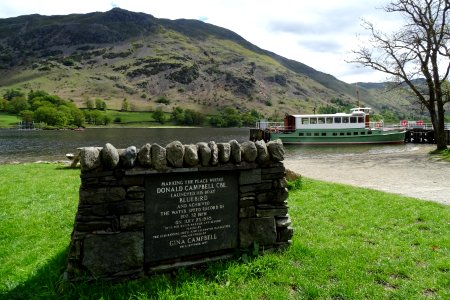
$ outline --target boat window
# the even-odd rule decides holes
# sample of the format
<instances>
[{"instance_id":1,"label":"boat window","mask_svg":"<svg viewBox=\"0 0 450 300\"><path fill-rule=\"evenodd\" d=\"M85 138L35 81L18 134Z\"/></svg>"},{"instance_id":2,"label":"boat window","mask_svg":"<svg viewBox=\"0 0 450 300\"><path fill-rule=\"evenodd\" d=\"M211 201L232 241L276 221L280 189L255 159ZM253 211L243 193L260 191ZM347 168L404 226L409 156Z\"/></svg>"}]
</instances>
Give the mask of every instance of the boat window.
<instances>
[{"instance_id":1,"label":"boat window","mask_svg":"<svg viewBox=\"0 0 450 300\"><path fill-rule=\"evenodd\" d=\"M321 117L319 117L318 120L318 124L325 124L325 118Z\"/></svg>"},{"instance_id":2,"label":"boat window","mask_svg":"<svg viewBox=\"0 0 450 300\"><path fill-rule=\"evenodd\" d=\"M358 132L354 132L353 135L358 135L359 133Z\"/></svg>"},{"instance_id":3,"label":"boat window","mask_svg":"<svg viewBox=\"0 0 450 300\"><path fill-rule=\"evenodd\" d=\"M333 122L333 118L331 117L327 117L326 120L326 124L332 124Z\"/></svg>"},{"instance_id":4,"label":"boat window","mask_svg":"<svg viewBox=\"0 0 450 300\"><path fill-rule=\"evenodd\" d=\"M369 131L368 134L371 135L372 133L373 132Z\"/></svg>"},{"instance_id":5,"label":"boat window","mask_svg":"<svg viewBox=\"0 0 450 300\"><path fill-rule=\"evenodd\" d=\"M343 119L343 123L349 123L349 119L350 118L346 117L341 118Z\"/></svg>"},{"instance_id":6,"label":"boat window","mask_svg":"<svg viewBox=\"0 0 450 300\"><path fill-rule=\"evenodd\" d=\"M308 125L309 123L309 118L302 118L301 121L302 124Z\"/></svg>"},{"instance_id":7,"label":"boat window","mask_svg":"<svg viewBox=\"0 0 450 300\"><path fill-rule=\"evenodd\" d=\"M337 133L335 132L332 133L333 136L337 136Z\"/></svg>"},{"instance_id":8,"label":"boat window","mask_svg":"<svg viewBox=\"0 0 450 300\"><path fill-rule=\"evenodd\" d=\"M358 116L358 123L364 123L364 117L360 116L359 118Z\"/></svg>"},{"instance_id":9,"label":"boat window","mask_svg":"<svg viewBox=\"0 0 450 300\"><path fill-rule=\"evenodd\" d=\"M344 132L340 132L340 136L344 136L346 134Z\"/></svg>"},{"instance_id":10,"label":"boat window","mask_svg":"<svg viewBox=\"0 0 450 300\"><path fill-rule=\"evenodd\" d=\"M321 136L325 136L328 135L324 132L325 133L321 133Z\"/></svg>"},{"instance_id":11,"label":"boat window","mask_svg":"<svg viewBox=\"0 0 450 300\"><path fill-rule=\"evenodd\" d=\"M314 132L314 136L319 136L319 133L316 132L315 134Z\"/></svg>"},{"instance_id":12,"label":"boat window","mask_svg":"<svg viewBox=\"0 0 450 300\"><path fill-rule=\"evenodd\" d=\"M304 133L302 132L298 134L300 135L298 136L304 136Z\"/></svg>"},{"instance_id":13,"label":"boat window","mask_svg":"<svg viewBox=\"0 0 450 300\"><path fill-rule=\"evenodd\" d=\"M351 135L351 132L347 132L346 135Z\"/></svg>"},{"instance_id":14,"label":"boat window","mask_svg":"<svg viewBox=\"0 0 450 300\"><path fill-rule=\"evenodd\" d=\"M317 118L310 118L310 124L317 124Z\"/></svg>"},{"instance_id":15,"label":"boat window","mask_svg":"<svg viewBox=\"0 0 450 300\"><path fill-rule=\"evenodd\" d=\"M364 131L359 133L362 135L365 135L365 132Z\"/></svg>"},{"instance_id":16,"label":"boat window","mask_svg":"<svg viewBox=\"0 0 450 300\"><path fill-rule=\"evenodd\" d=\"M341 123L341 117L335 117L334 119L334 123Z\"/></svg>"},{"instance_id":17,"label":"boat window","mask_svg":"<svg viewBox=\"0 0 450 300\"><path fill-rule=\"evenodd\" d=\"M350 123L357 123L357 117L350 117Z\"/></svg>"},{"instance_id":18,"label":"boat window","mask_svg":"<svg viewBox=\"0 0 450 300\"><path fill-rule=\"evenodd\" d=\"M311 133L306 133L307 136L311 136Z\"/></svg>"}]
</instances>

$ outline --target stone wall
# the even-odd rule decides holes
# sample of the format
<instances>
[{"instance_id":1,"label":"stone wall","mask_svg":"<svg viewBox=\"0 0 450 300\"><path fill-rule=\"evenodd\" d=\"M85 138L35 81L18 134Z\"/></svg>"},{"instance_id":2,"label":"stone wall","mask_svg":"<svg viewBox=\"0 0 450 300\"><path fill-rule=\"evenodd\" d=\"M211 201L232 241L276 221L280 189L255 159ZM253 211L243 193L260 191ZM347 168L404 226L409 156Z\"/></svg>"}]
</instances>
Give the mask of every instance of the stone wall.
<instances>
[{"instance_id":1,"label":"stone wall","mask_svg":"<svg viewBox=\"0 0 450 300\"><path fill-rule=\"evenodd\" d=\"M71 240L66 276L70 281L82 278L103 278L107 279L137 277L148 273L230 257L257 245L263 250L281 248L288 245L293 234L287 206L288 192L286 187L285 170L283 163L284 150L281 141L265 143L264 141L239 143L234 140L228 143L202 142L195 145L184 145L176 141L162 147L157 144L147 144L138 150L134 146L119 150L107 143L103 148L83 148L80 155L81 171L81 186L79 192L79 204ZM150 215L145 209L160 200L150 197L148 189L153 181L174 178L207 178L224 174L224 178L235 178L236 186L232 183L220 183L224 186L228 185L232 192L222 193L215 187L220 185L195 185L201 195L210 193L220 201L227 201L228 194L236 193L236 199L231 199L236 210L225 207L223 211L231 215L231 219L236 218L236 231L233 224L221 227L228 228L217 233L229 235L230 246L217 246L218 241L212 241L212 247L208 247L208 241L201 241L205 245L192 252L186 252L173 248L181 254L154 262L153 255L158 258L166 249L145 249L155 236L149 229L149 222L155 221L155 215ZM201 237L197 236L197 240L218 239L214 230L219 227L206 226L203 230L210 233ZM221 214L223 205L208 206L209 202L198 203L198 206L205 205L205 209L215 209L216 215ZM195 235L194 227L185 227L189 234ZM209 217L209 222L219 222L218 217ZM177 243L182 243L184 239L179 239Z\"/></svg>"}]
</instances>

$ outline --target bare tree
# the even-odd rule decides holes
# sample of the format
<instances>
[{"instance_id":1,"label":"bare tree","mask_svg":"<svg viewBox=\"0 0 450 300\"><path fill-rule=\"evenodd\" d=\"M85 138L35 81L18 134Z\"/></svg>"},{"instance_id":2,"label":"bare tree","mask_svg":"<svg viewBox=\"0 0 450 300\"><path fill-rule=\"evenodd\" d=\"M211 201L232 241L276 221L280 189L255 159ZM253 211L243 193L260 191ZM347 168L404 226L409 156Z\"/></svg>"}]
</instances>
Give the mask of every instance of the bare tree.
<instances>
[{"instance_id":1,"label":"bare tree","mask_svg":"<svg viewBox=\"0 0 450 300\"><path fill-rule=\"evenodd\" d=\"M394 0L383 9L389 13L399 13L405 20L404 25L394 32L389 34L378 31L371 22L364 21L363 25L371 34L370 44L354 51L355 58L350 62L355 62L390 75L398 82L404 82L414 94L418 100L429 112L434 129L437 143L437 150L446 150L444 108L449 101L448 79L450 68L450 27L449 22L450 0ZM414 79L425 78L425 84L421 81Z\"/></svg>"}]
</instances>

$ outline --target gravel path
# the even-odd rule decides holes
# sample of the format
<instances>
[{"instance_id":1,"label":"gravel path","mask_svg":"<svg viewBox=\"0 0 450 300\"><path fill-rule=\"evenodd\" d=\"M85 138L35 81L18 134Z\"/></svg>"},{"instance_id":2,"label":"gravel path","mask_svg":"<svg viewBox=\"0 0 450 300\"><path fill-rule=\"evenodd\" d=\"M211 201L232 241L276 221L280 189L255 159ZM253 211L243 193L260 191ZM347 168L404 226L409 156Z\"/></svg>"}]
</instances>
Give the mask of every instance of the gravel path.
<instances>
[{"instance_id":1,"label":"gravel path","mask_svg":"<svg viewBox=\"0 0 450 300\"><path fill-rule=\"evenodd\" d=\"M393 153L357 154L337 157L297 158L287 157L285 161L286 167L297 172L306 177L327 181L341 183L370 188L378 190L450 205L450 163L429 156L428 152L434 149L434 146L421 146L405 152Z\"/></svg>"}]
</instances>

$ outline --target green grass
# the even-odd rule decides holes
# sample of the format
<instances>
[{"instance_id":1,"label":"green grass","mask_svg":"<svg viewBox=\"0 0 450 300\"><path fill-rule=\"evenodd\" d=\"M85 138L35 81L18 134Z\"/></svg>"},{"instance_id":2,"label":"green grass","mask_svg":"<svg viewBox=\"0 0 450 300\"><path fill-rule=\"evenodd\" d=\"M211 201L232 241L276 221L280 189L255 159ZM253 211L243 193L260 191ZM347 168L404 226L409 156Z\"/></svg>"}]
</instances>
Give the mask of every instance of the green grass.
<instances>
[{"instance_id":1,"label":"green grass","mask_svg":"<svg viewBox=\"0 0 450 300\"><path fill-rule=\"evenodd\" d=\"M100 282L88 283L68 283L61 280L78 199L79 170L68 170L54 164L25 164L21 165L0 165L0 298L5 299L262 299L450 299L450 207L370 190L304 179L299 190L290 192L290 214L295 232L292 244L285 252L268 253L245 262L241 259L218 262L192 269L181 269L174 272L145 279L115 283Z\"/></svg>"},{"instance_id":2,"label":"green grass","mask_svg":"<svg viewBox=\"0 0 450 300\"><path fill-rule=\"evenodd\" d=\"M0 128L11 128L19 123L20 119L15 115L8 114L3 112L0 112Z\"/></svg>"}]
</instances>

